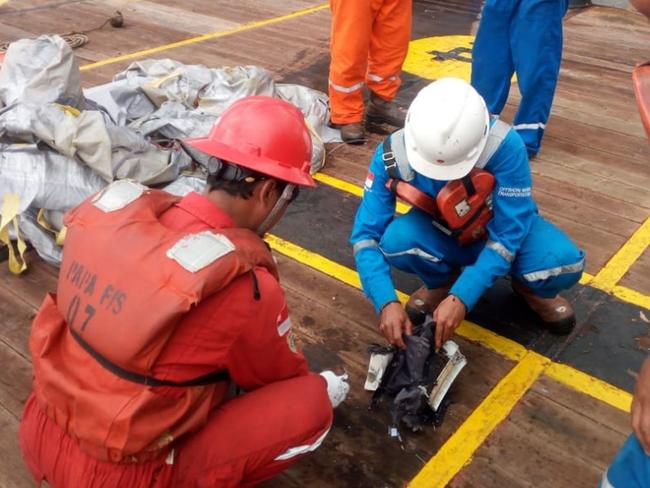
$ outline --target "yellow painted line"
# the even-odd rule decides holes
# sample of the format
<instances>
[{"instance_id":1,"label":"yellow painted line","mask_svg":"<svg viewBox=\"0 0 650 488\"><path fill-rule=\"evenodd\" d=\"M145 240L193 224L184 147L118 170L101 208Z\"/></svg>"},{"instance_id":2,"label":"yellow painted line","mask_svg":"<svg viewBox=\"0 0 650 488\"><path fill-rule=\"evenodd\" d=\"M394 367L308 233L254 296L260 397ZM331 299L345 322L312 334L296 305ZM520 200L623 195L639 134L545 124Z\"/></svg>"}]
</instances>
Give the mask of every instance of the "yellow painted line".
<instances>
[{"instance_id":1,"label":"yellow painted line","mask_svg":"<svg viewBox=\"0 0 650 488\"><path fill-rule=\"evenodd\" d=\"M597 274L592 281L592 285L606 291L611 291L634 263L643 253L650 244L650 216L632 235L628 241L622 246L608 262Z\"/></svg>"},{"instance_id":2,"label":"yellow painted line","mask_svg":"<svg viewBox=\"0 0 650 488\"><path fill-rule=\"evenodd\" d=\"M500 423L505 419L523 396L542 373L550 361L542 356L529 351L515 367L505 376L439 450L427 463L411 482L409 486L413 488L444 488L458 472L466 465L470 463L475 452Z\"/></svg>"},{"instance_id":3,"label":"yellow painted line","mask_svg":"<svg viewBox=\"0 0 650 488\"><path fill-rule=\"evenodd\" d=\"M641 293L635 290L619 285L614 287L611 293L616 297L625 302L650 310L650 296Z\"/></svg>"},{"instance_id":4,"label":"yellow painted line","mask_svg":"<svg viewBox=\"0 0 650 488\"><path fill-rule=\"evenodd\" d=\"M626 410L629 400L630 394L611 385L567 365L553 363L549 374L553 379L578 391L584 393L622 410ZM267 235L266 239L272 249L300 263L357 289L361 290L361 283L356 271L273 235ZM476 342L510 360L518 361L532 353L520 344L468 321L464 321L455 333L468 340ZM397 290L398 297L404 304L409 296Z\"/></svg>"},{"instance_id":5,"label":"yellow painted line","mask_svg":"<svg viewBox=\"0 0 650 488\"><path fill-rule=\"evenodd\" d=\"M606 286L602 281L598 281L597 278L605 269L605 268L596 276L584 272L579 281L581 285L588 285L602 290L613 295L623 301L631 304L643 307L650 310L650 297L639 292L622 286ZM361 198L363 194L363 189L357 185L323 173L319 173L314 176L319 182ZM398 201L397 206L398 213L406 213L410 207ZM643 229L639 228L633 236L637 234ZM643 226L648 226L649 218ZM631 255L626 252L627 256ZM642 250L639 255L643 252Z\"/></svg>"},{"instance_id":6,"label":"yellow painted line","mask_svg":"<svg viewBox=\"0 0 650 488\"><path fill-rule=\"evenodd\" d=\"M287 14L263 20L246 23L239 26L190 38L176 42L142 50L127 54L105 59L94 63L90 63L85 65L80 68L81 71L91 70L102 66L151 55L161 52L186 46L205 41L227 36L238 33L296 18L323 10L329 7L329 3L324 3L316 6L300 10Z\"/></svg>"},{"instance_id":7,"label":"yellow painted line","mask_svg":"<svg viewBox=\"0 0 650 488\"><path fill-rule=\"evenodd\" d=\"M545 374L551 378L572 388L590 396L611 406L624 411L630 411L632 396L631 394L610 384L567 365L553 362L545 369Z\"/></svg>"},{"instance_id":8,"label":"yellow painted line","mask_svg":"<svg viewBox=\"0 0 650 488\"><path fill-rule=\"evenodd\" d=\"M362 199L363 195L363 188L343 180L323 173L317 173L313 175L314 179L322 183L339 190L356 196ZM396 207L396 211L401 214L408 212L411 207L398 200Z\"/></svg>"}]
</instances>

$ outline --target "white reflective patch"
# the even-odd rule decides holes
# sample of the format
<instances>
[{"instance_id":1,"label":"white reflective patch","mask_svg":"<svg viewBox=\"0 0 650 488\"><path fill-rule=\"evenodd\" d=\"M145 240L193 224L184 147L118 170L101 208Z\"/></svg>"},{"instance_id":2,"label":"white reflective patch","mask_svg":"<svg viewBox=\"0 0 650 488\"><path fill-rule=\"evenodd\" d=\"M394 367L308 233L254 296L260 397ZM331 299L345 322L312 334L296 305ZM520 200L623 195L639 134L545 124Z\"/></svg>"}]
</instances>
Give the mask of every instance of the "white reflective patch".
<instances>
[{"instance_id":1,"label":"white reflective patch","mask_svg":"<svg viewBox=\"0 0 650 488\"><path fill-rule=\"evenodd\" d=\"M166 456L165 464L169 465L173 465L174 464L175 456L175 450L173 449L172 448L169 452L167 458Z\"/></svg>"},{"instance_id":2,"label":"white reflective patch","mask_svg":"<svg viewBox=\"0 0 650 488\"><path fill-rule=\"evenodd\" d=\"M277 328L279 336L283 336L284 335L290 330L292 326L291 320L292 319L288 318L283 321L283 322L279 324Z\"/></svg>"},{"instance_id":3,"label":"white reflective patch","mask_svg":"<svg viewBox=\"0 0 650 488\"><path fill-rule=\"evenodd\" d=\"M437 257L427 253L419 248L412 248L404 251L392 253L388 253L382 250L381 250L386 258L393 258L406 255L410 255L415 256L434 263L438 263L441 262L441 259Z\"/></svg>"},{"instance_id":4,"label":"white reflective patch","mask_svg":"<svg viewBox=\"0 0 650 488\"><path fill-rule=\"evenodd\" d=\"M194 273L204 268L223 256L235 250L235 246L228 238L221 234L216 234L211 231L205 231L198 233L185 236L176 243L172 248L167 251L167 257L175 260L184 268L189 271Z\"/></svg>"},{"instance_id":5,"label":"white reflective patch","mask_svg":"<svg viewBox=\"0 0 650 488\"><path fill-rule=\"evenodd\" d=\"M545 129L545 124L540 122L541 123L520 124L515 125L512 127L516 130L530 130Z\"/></svg>"},{"instance_id":6,"label":"white reflective patch","mask_svg":"<svg viewBox=\"0 0 650 488\"><path fill-rule=\"evenodd\" d=\"M290 448L282 454L278 456L273 460L280 461L289 459L299 455L314 451L320 446L329 432L329 427L315 442L309 445L304 445Z\"/></svg>"},{"instance_id":7,"label":"white reflective patch","mask_svg":"<svg viewBox=\"0 0 650 488\"><path fill-rule=\"evenodd\" d=\"M356 91L362 89L365 84L365 82L360 82L356 84L349 86L345 86L339 85L329 80L329 82L328 82L331 87L337 91L344 93L352 93Z\"/></svg>"},{"instance_id":8,"label":"white reflective patch","mask_svg":"<svg viewBox=\"0 0 650 488\"><path fill-rule=\"evenodd\" d=\"M615 488L613 484L612 485L608 478L608 471L607 469L603 475L600 486L599 488Z\"/></svg>"},{"instance_id":9,"label":"white reflective patch","mask_svg":"<svg viewBox=\"0 0 650 488\"><path fill-rule=\"evenodd\" d=\"M139 183L129 180L119 180L112 183L96 196L92 202L94 206L107 213L121 209L137 199L148 189Z\"/></svg>"}]
</instances>

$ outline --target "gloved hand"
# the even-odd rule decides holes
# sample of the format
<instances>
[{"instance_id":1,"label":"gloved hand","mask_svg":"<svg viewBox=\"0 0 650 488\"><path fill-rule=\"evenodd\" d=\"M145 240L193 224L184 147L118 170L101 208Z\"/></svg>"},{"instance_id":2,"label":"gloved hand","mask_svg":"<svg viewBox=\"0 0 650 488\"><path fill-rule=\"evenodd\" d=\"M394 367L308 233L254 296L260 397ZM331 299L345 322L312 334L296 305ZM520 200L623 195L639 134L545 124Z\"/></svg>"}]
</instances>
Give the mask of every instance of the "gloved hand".
<instances>
[{"instance_id":1,"label":"gloved hand","mask_svg":"<svg viewBox=\"0 0 650 488\"><path fill-rule=\"evenodd\" d=\"M347 381L348 377L347 373L341 375L337 375L331 371L327 370L320 373L320 374L327 382L327 391L333 408L338 407L346 398L350 390L350 386Z\"/></svg>"}]
</instances>

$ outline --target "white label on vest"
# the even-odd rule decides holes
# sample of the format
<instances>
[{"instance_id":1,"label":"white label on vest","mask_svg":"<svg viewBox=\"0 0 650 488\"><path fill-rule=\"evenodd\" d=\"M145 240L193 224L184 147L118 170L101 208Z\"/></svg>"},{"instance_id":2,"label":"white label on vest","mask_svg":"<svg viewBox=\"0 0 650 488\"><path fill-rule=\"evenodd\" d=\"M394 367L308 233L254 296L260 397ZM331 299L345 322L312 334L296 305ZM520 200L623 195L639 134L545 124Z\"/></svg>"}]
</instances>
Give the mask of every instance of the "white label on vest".
<instances>
[{"instance_id":1,"label":"white label on vest","mask_svg":"<svg viewBox=\"0 0 650 488\"><path fill-rule=\"evenodd\" d=\"M136 182L129 180L119 180L112 183L107 187L93 199L93 205L106 213L118 210L126 206L141 196L148 188Z\"/></svg>"},{"instance_id":2,"label":"white label on vest","mask_svg":"<svg viewBox=\"0 0 650 488\"><path fill-rule=\"evenodd\" d=\"M216 234L211 231L205 231L198 233L185 236L176 243L172 248L167 251L167 257L175 260L184 268L189 271L194 273L204 268L223 256L235 250L235 246L228 238L221 234Z\"/></svg>"}]
</instances>

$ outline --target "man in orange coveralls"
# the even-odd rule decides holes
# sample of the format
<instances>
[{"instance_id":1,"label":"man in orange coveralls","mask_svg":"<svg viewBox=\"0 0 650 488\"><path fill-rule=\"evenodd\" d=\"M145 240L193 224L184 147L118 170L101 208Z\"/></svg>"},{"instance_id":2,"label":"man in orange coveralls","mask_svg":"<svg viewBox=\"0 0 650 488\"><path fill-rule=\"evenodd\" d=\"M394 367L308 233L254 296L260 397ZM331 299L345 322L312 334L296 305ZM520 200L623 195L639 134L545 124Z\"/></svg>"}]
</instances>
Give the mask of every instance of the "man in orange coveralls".
<instances>
[{"instance_id":1,"label":"man in orange coveralls","mask_svg":"<svg viewBox=\"0 0 650 488\"><path fill-rule=\"evenodd\" d=\"M408 49L411 28L412 0L330 0L332 15L331 44L331 61L329 75L329 93L332 125L341 129L342 140L349 143L363 143L365 139L363 90L366 82L370 92L370 97L366 115L367 120L402 127L404 122L405 112L396 106L393 101L400 86L400 74Z\"/></svg>"},{"instance_id":2,"label":"man in orange coveralls","mask_svg":"<svg viewBox=\"0 0 650 488\"><path fill-rule=\"evenodd\" d=\"M343 400L349 388L343 376L310 373L303 355L295 349L286 303L272 256L260 237L279 220L301 186L315 186L309 172L311 140L301 112L290 104L267 97L248 97L233 104L222 116L207 138L190 140L183 143L207 162L209 173L205 194L190 193L182 199L126 180L116 182L70 211L66 216L67 236L56 296L48 294L33 323L30 344L34 370L33 393L27 400L20 428L21 449L29 469L39 482L45 478L52 487L182 487L249 486L275 475L321 444L332 424L332 408ZM232 382L248 392L238 397L228 393Z\"/></svg>"}]
</instances>

